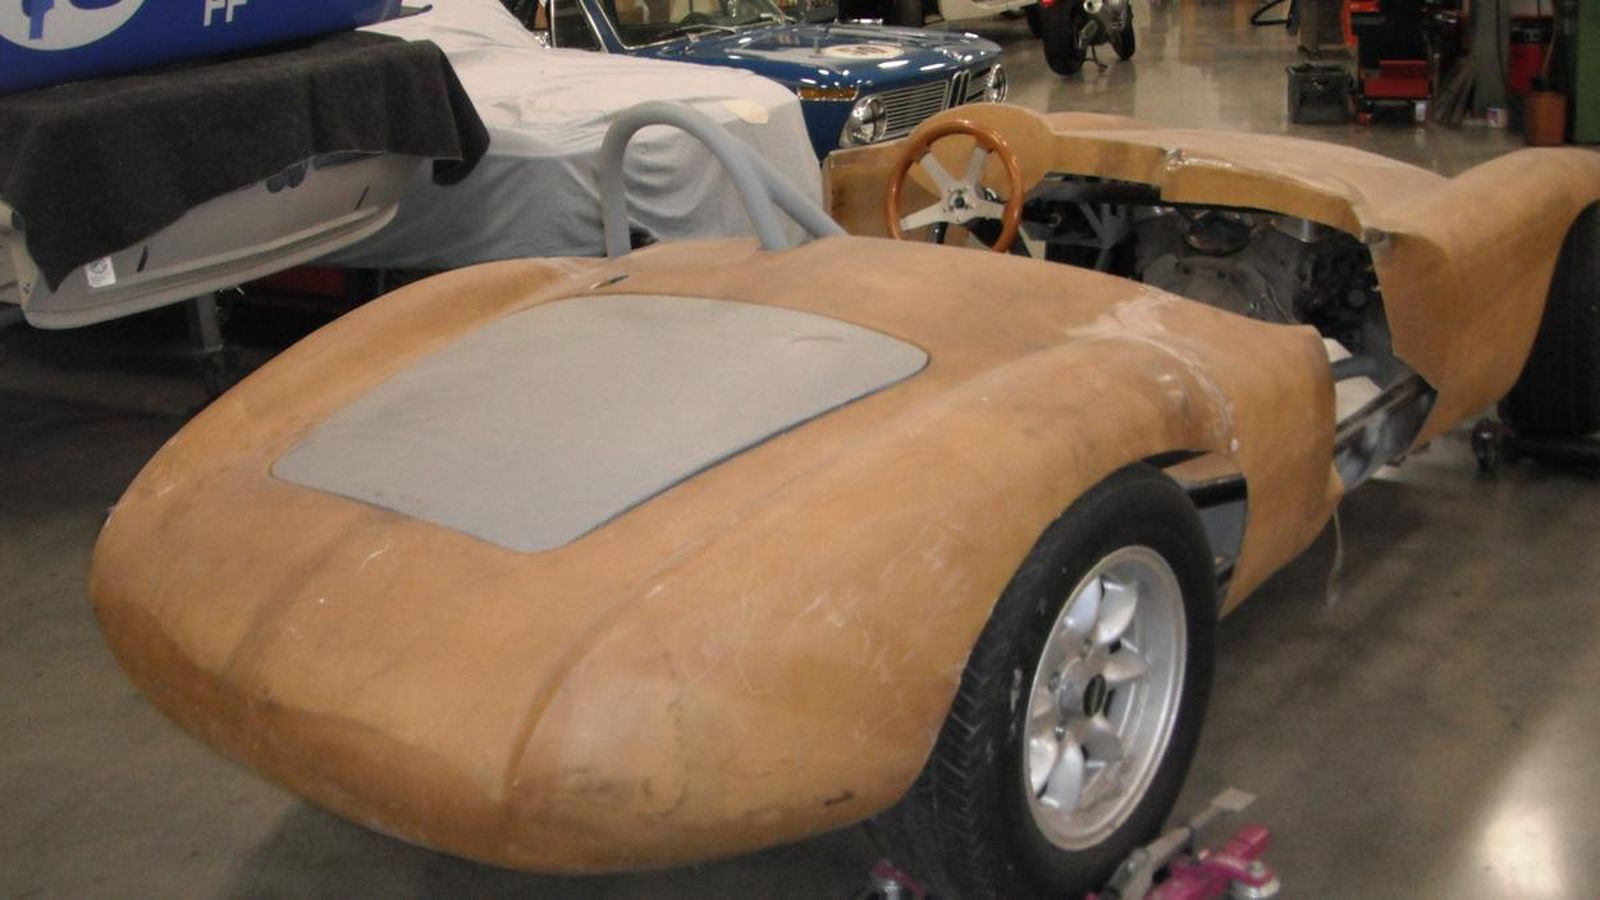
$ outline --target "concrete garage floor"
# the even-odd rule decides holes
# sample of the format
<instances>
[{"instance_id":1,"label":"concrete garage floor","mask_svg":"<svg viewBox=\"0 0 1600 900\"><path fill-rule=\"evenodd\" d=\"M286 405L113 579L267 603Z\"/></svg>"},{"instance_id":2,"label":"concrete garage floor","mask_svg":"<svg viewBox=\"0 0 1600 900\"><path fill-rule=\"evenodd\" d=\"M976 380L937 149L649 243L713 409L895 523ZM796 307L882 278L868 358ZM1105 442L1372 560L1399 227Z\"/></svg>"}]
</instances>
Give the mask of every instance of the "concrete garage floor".
<instances>
[{"instance_id":1,"label":"concrete garage floor","mask_svg":"<svg viewBox=\"0 0 1600 900\"><path fill-rule=\"evenodd\" d=\"M1600 680L1600 553L1600 482L1586 475L1523 463L1480 477L1459 431L1354 494L1343 508L1344 561L1332 603L1324 586L1335 555L1331 532L1222 626L1218 678L1209 723L1180 814L1231 784L1260 795L1250 817L1272 825L1287 897L1600 897L1600 706L1589 692ZM532 876L490 869L402 844L319 812L192 741L147 706L121 675L100 640L85 597L85 569L98 526L128 480L203 399L182 352L182 317L168 312L77 332L0 331L0 620L0 897L242 896L848 897L860 888L874 849L857 828L731 862L655 874L575 879ZM1297 58L1282 30L1248 28L1249 3L1140 5L1137 59L1071 82L1050 77L1021 20L992 20L976 28L1005 43L1018 101L1038 107L1126 112L1173 124L1284 132L1283 66ZM1350 128L1293 129L1316 138L1347 141L1450 172L1515 146L1514 137L1484 129ZM288 338L247 310L232 325L254 362Z\"/></svg>"}]
</instances>

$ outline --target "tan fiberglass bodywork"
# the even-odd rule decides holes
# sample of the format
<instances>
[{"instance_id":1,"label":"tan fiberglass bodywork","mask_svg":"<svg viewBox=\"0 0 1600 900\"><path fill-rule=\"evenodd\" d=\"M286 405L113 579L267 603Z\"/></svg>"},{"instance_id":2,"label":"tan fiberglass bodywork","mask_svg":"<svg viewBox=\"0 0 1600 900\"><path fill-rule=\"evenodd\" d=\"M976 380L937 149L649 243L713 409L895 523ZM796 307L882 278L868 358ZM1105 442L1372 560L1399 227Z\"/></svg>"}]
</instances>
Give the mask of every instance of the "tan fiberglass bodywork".
<instances>
[{"instance_id":1,"label":"tan fiberglass bodywork","mask_svg":"<svg viewBox=\"0 0 1600 900\"><path fill-rule=\"evenodd\" d=\"M1285 137L1203 130L1160 129L1129 118L1083 113L1037 114L1019 107L987 104L961 107L925 124L963 118L999 131L1016 152L1028 189L1049 173L1093 176L1156 186L1164 201L1266 210L1311 220L1355 235L1370 246L1392 332L1395 352L1439 391L1438 405L1418 441L1426 440L1503 396L1517 378L1538 326L1558 249L1571 223L1586 206L1600 199L1600 153L1574 148L1524 150L1508 154L1449 179L1400 162L1336 144ZM886 234L882 197L901 142L833 154L824 165L830 212L853 234ZM952 171L962 171L972 140L952 137L935 147ZM904 203L908 211L932 201L925 190ZM988 183L1003 184L997 163L991 161Z\"/></svg>"},{"instance_id":2,"label":"tan fiberglass bodywork","mask_svg":"<svg viewBox=\"0 0 1600 900\"><path fill-rule=\"evenodd\" d=\"M156 454L113 512L96 550L90 591L114 653L151 700L195 734L336 813L403 838L502 865L549 871L591 871L668 864L736 854L853 822L893 804L920 771L991 605L1043 529L1085 490L1122 465L1174 450L1210 451L1249 482L1249 525L1227 601L1230 606L1315 539L1343 490L1332 468L1333 387L1315 331L1254 322L1105 275L991 254L862 238L832 238L778 254L738 241L657 246L616 261L523 261L475 267L416 283L348 316L291 349L206 410ZM521 554L420 520L272 478L269 467L314 426L404 367L469 332L536 303L602 293L678 295L792 307L878 330L928 351L924 372L732 456L556 551ZM1455 348L1424 342L1448 368ZM836 209L850 205L835 170Z\"/></svg>"}]
</instances>

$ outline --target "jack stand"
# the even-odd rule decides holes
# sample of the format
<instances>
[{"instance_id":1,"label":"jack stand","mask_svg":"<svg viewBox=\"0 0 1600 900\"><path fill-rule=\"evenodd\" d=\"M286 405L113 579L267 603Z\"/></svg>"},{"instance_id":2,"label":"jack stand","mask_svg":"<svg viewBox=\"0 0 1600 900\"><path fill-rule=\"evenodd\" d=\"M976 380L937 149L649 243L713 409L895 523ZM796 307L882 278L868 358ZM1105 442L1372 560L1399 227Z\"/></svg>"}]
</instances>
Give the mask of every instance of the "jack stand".
<instances>
[{"instance_id":1,"label":"jack stand","mask_svg":"<svg viewBox=\"0 0 1600 900\"><path fill-rule=\"evenodd\" d=\"M927 900L929 894L916 880L885 859L877 862L869 872L870 886L865 892L857 896L857 900Z\"/></svg>"},{"instance_id":2,"label":"jack stand","mask_svg":"<svg viewBox=\"0 0 1600 900\"><path fill-rule=\"evenodd\" d=\"M1236 900L1267 900L1278 895L1281 885L1276 874L1262 859L1270 845L1270 832L1263 825L1245 825L1217 851L1195 847L1200 831L1222 816L1240 813L1255 801L1253 795L1231 788L1214 798L1206 808L1184 825L1172 829L1153 842L1132 852L1103 890L1085 895L1084 900L1216 900L1226 897ZM886 860L880 860L870 871L871 886L855 900L926 900L931 896L921 884ZM1159 885L1156 877L1164 875Z\"/></svg>"},{"instance_id":3,"label":"jack stand","mask_svg":"<svg viewBox=\"0 0 1600 900\"><path fill-rule=\"evenodd\" d=\"M1184 825L1169 831L1152 843L1132 853L1102 892L1089 895L1089 900L1212 900L1228 896L1242 900L1263 900L1277 895L1281 887L1275 874L1261 858L1270 846L1270 832L1262 825L1246 825L1217 852L1194 847L1200 831L1222 815L1237 814L1254 802L1253 795L1231 788L1212 800L1207 808ZM1154 880L1164 869L1168 875L1158 886Z\"/></svg>"},{"instance_id":4,"label":"jack stand","mask_svg":"<svg viewBox=\"0 0 1600 900\"><path fill-rule=\"evenodd\" d=\"M214 400L234 385L240 377L236 355L226 344L221 332L220 315L215 293L194 298L186 306L191 343L200 362L202 383L208 398Z\"/></svg>"}]
</instances>

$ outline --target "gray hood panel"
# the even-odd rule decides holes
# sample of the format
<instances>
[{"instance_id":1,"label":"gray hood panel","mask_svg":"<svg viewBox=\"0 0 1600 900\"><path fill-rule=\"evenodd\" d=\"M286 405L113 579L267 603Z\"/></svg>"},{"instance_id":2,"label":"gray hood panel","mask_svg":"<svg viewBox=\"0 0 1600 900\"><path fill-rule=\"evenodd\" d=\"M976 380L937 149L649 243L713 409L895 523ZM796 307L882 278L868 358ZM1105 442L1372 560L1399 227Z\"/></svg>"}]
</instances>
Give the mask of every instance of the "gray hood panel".
<instances>
[{"instance_id":1,"label":"gray hood panel","mask_svg":"<svg viewBox=\"0 0 1600 900\"><path fill-rule=\"evenodd\" d=\"M833 408L875 392L919 372L928 362L923 350L882 334L835 320L782 308L676 297L612 295L569 299L527 309L474 332L408 368L330 417L274 464L273 475L286 481L360 500L526 553L558 548L719 461Z\"/></svg>"}]
</instances>

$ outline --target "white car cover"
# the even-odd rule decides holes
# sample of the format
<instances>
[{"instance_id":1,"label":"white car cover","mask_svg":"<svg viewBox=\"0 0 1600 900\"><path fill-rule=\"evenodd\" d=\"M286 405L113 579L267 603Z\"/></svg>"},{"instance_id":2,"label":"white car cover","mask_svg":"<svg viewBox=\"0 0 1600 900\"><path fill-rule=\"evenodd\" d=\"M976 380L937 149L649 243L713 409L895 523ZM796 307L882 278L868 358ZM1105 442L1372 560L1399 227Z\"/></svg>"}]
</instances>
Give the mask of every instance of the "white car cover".
<instances>
[{"instance_id":1,"label":"white car cover","mask_svg":"<svg viewBox=\"0 0 1600 900\"><path fill-rule=\"evenodd\" d=\"M449 268L485 261L529 256L602 255L603 247L596 168L600 145L613 114L640 101L666 99L686 102L750 144L808 195L820 199L820 174L796 96L775 82L738 70L543 47L497 0L433 0L431 11L369 28L413 40L432 40L445 51L491 134L491 148L469 178L444 188L418 176L404 195L397 218L381 232L326 259L344 267ZM714 158L692 137L675 129L653 128L640 132L630 144L625 170L632 222L664 240L752 233L736 191Z\"/></svg>"}]
</instances>

